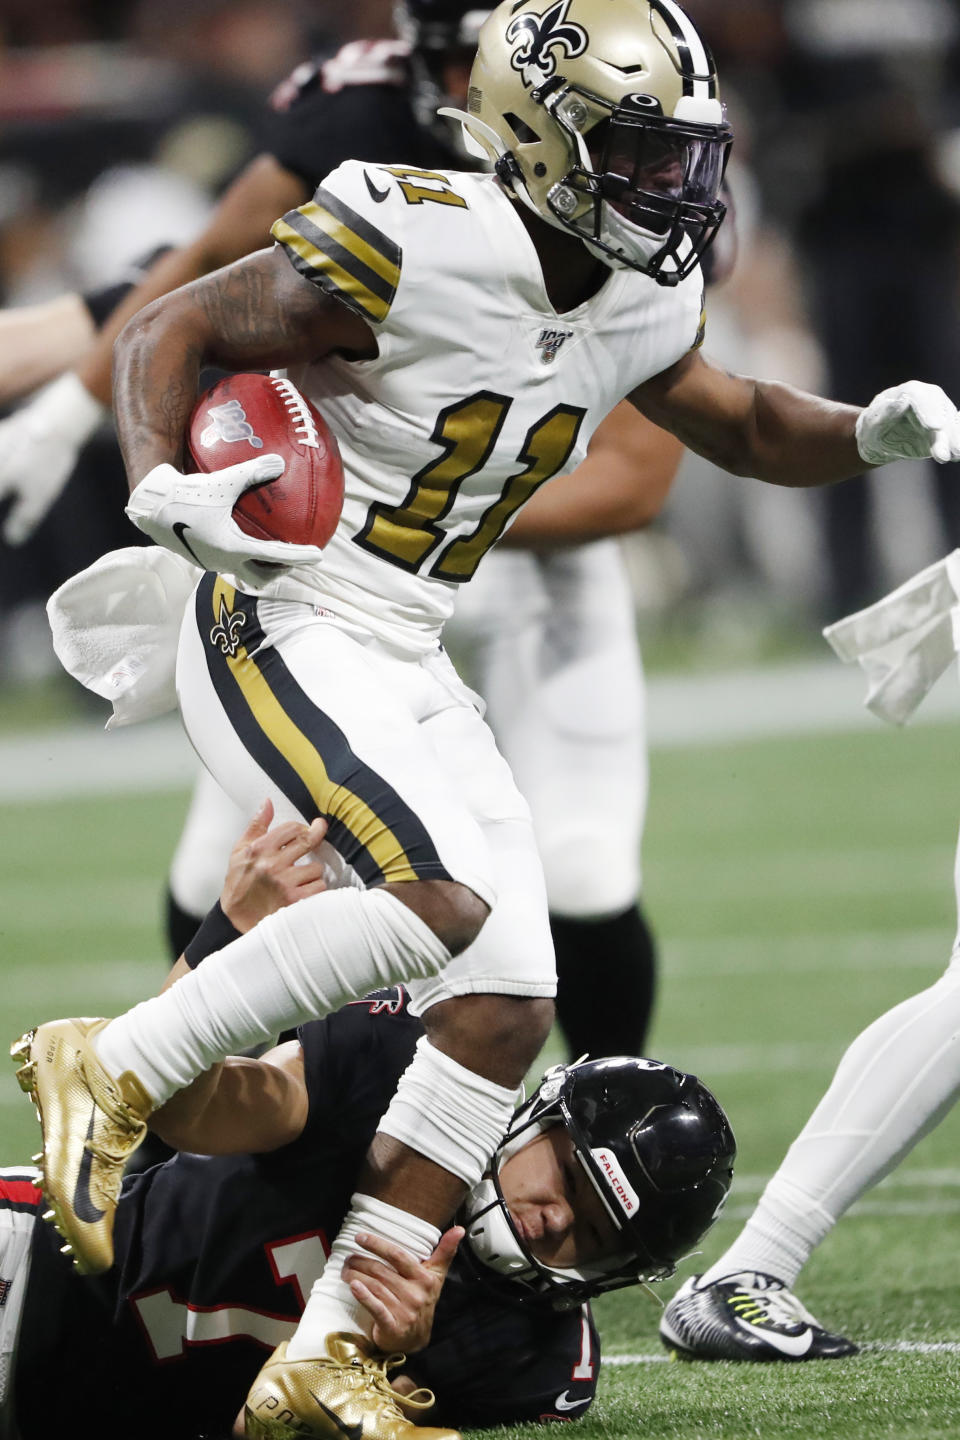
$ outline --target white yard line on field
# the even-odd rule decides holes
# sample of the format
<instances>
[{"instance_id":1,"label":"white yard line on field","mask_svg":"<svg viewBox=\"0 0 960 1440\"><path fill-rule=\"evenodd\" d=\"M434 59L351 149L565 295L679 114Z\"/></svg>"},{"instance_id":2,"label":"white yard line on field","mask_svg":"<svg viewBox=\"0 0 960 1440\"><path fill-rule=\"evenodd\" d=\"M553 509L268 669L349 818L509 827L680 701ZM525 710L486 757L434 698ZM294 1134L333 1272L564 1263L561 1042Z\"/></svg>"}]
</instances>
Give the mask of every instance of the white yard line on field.
<instances>
[{"instance_id":1,"label":"white yard line on field","mask_svg":"<svg viewBox=\"0 0 960 1440\"><path fill-rule=\"evenodd\" d=\"M900 1340L902 1341L876 1341L858 1342L861 1351L874 1353L878 1352L911 1353L924 1355L953 1354L960 1354L960 1342L925 1342ZM673 1356L665 1352L661 1353L611 1355L603 1354L603 1365L615 1367L656 1364L672 1361Z\"/></svg>"},{"instance_id":2,"label":"white yard line on field","mask_svg":"<svg viewBox=\"0 0 960 1440\"><path fill-rule=\"evenodd\" d=\"M828 731L887 728L863 706L866 680L860 668L826 660L716 673L653 677L648 684L648 726L652 746L679 747L704 743ZM927 697L912 723L931 723L957 719L960 714L955 676L951 672Z\"/></svg>"},{"instance_id":3,"label":"white yard line on field","mask_svg":"<svg viewBox=\"0 0 960 1440\"><path fill-rule=\"evenodd\" d=\"M864 684L859 670L826 660L721 673L652 677L648 684L648 730L651 747L664 748L828 731L884 728L863 706ZM72 795L167 790L189 786L197 765L176 717L161 720L104 733L100 722L88 721L31 735L12 735L0 740L0 801L58 799ZM960 716L955 678L951 675L935 688L917 715L917 723L943 722Z\"/></svg>"}]
</instances>

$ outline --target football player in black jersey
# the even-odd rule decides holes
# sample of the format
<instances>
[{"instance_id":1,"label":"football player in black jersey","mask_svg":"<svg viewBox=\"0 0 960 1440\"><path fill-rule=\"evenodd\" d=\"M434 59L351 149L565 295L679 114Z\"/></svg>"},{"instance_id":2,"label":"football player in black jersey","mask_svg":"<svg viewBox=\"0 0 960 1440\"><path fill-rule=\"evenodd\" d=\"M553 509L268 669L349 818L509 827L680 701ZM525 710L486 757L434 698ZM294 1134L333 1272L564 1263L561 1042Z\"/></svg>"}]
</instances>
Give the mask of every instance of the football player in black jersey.
<instances>
[{"instance_id":1,"label":"football player in black jersey","mask_svg":"<svg viewBox=\"0 0 960 1440\"><path fill-rule=\"evenodd\" d=\"M227 1437L266 1354L292 1334L306 1297L343 1218L365 1151L424 1027L409 1012L402 986L374 994L310 1025L260 1060L231 1059L181 1093L154 1119L158 1131L186 1153L127 1180L117 1213L115 1266L106 1275L82 1280L39 1215L44 1205L33 1168L0 1170L0 1440L43 1427L83 1439L110 1430L145 1437ZM369 1257L350 1264L357 1295L375 1316L380 1350L413 1352L388 1377L415 1412L425 1386L437 1396L425 1417L432 1427L578 1418L594 1399L601 1349L587 1300L601 1291L669 1273L715 1218L729 1186L735 1145L726 1117L708 1090L693 1077L653 1062L625 1058L553 1069L518 1113L492 1165L427 1264L418 1268L396 1247L369 1237ZM305 858L324 830L291 822L271 829L266 807L235 849L221 904L191 946L185 963L195 965L228 934L323 884L318 868ZM618 1170L622 1199L596 1184L598 1166ZM363 1384L384 1388L387 1371L362 1360Z\"/></svg>"}]
</instances>

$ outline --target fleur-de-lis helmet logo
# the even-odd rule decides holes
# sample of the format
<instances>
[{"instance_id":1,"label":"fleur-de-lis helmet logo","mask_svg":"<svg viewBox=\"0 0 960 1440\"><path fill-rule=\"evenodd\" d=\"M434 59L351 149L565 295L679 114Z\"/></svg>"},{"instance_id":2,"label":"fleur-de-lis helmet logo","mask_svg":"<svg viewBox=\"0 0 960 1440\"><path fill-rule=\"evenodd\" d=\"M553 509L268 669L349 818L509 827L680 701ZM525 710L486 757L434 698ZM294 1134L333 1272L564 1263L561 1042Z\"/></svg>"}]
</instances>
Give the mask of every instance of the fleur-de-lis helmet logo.
<instances>
[{"instance_id":1,"label":"fleur-de-lis helmet logo","mask_svg":"<svg viewBox=\"0 0 960 1440\"><path fill-rule=\"evenodd\" d=\"M555 73L557 68L557 49L571 59L583 53L589 41L588 33L578 24L565 20L571 0L558 0L540 15L526 14L512 20L506 31L506 38L509 43L519 41L511 57L511 66L520 73L525 87L530 88L543 83Z\"/></svg>"},{"instance_id":2,"label":"fleur-de-lis helmet logo","mask_svg":"<svg viewBox=\"0 0 960 1440\"><path fill-rule=\"evenodd\" d=\"M232 658L236 656L241 645L240 632L246 623L247 615L242 611L229 612L221 595L217 623L211 630L209 636L211 644L218 647L225 656Z\"/></svg>"}]
</instances>

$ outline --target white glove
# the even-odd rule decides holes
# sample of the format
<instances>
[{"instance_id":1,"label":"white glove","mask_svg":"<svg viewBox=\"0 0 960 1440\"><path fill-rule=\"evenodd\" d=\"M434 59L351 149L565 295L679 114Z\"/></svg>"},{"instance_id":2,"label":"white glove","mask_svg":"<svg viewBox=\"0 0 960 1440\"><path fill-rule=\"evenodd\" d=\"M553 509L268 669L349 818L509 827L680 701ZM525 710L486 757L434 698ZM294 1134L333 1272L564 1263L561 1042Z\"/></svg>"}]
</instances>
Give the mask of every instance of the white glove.
<instances>
[{"instance_id":1,"label":"white glove","mask_svg":"<svg viewBox=\"0 0 960 1440\"><path fill-rule=\"evenodd\" d=\"M957 408L939 386L917 381L910 381L879 393L859 415L855 429L859 454L866 463L881 465L897 459L919 459L932 458L939 463L960 460L960 418Z\"/></svg>"},{"instance_id":2,"label":"white glove","mask_svg":"<svg viewBox=\"0 0 960 1440\"><path fill-rule=\"evenodd\" d=\"M3 527L3 537L9 545L22 545L38 526L61 493L77 463L78 455L108 412L90 393L73 372L67 372L40 391L32 400L0 423L0 500L11 495L15 497Z\"/></svg>"},{"instance_id":3,"label":"white glove","mask_svg":"<svg viewBox=\"0 0 960 1440\"><path fill-rule=\"evenodd\" d=\"M155 542L209 571L234 575L255 592L284 570L320 559L323 553L317 546L260 540L244 533L233 518L232 509L239 496L257 484L280 477L285 467L282 457L270 453L215 472L184 475L169 464L161 464L149 472L132 491L126 509L127 517Z\"/></svg>"}]
</instances>

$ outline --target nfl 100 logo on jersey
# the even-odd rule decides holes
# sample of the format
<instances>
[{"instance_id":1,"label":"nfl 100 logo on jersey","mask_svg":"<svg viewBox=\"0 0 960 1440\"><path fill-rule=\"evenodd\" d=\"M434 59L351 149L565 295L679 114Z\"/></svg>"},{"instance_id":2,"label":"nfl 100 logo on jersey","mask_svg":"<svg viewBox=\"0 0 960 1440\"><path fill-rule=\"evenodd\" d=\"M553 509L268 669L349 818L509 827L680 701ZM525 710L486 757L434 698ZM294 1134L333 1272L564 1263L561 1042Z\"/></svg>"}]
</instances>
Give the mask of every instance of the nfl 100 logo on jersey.
<instances>
[{"instance_id":1,"label":"nfl 100 logo on jersey","mask_svg":"<svg viewBox=\"0 0 960 1440\"><path fill-rule=\"evenodd\" d=\"M540 333L534 345L541 353L541 358L544 364L548 364L554 361L561 347L567 339L572 336L573 331L551 328L543 328Z\"/></svg>"}]
</instances>

